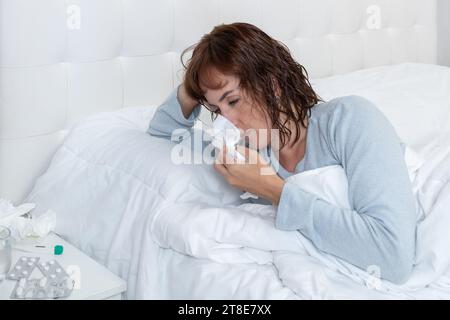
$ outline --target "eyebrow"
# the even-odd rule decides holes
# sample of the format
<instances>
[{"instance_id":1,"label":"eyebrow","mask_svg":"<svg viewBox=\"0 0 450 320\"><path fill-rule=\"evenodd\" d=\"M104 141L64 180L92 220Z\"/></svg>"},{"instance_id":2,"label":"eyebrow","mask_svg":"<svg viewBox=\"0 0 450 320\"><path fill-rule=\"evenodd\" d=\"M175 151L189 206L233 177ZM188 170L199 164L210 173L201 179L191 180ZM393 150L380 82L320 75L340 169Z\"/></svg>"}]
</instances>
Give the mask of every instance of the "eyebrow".
<instances>
[{"instance_id":1,"label":"eyebrow","mask_svg":"<svg viewBox=\"0 0 450 320\"><path fill-rule=\"evenodd\" d=\"M229 93L230 93L234 91L235 90L228 90L230 91L226 91L219 100L220 103Z\"/></svg>"},{"instance_id":2,"label":"eyebrow","mask_svg":"<svg viewBox=\"0 0 450 320\"><path fill-rule=\"evenodd\" d=\"M224 93L219 100L220 103L228 94L229 94L235 90L236 89L231 89L233 90L229 90ZM211 105L208 101L209 105L217 107L216 105L212 104Z\"/></svg>"}]
</instances>

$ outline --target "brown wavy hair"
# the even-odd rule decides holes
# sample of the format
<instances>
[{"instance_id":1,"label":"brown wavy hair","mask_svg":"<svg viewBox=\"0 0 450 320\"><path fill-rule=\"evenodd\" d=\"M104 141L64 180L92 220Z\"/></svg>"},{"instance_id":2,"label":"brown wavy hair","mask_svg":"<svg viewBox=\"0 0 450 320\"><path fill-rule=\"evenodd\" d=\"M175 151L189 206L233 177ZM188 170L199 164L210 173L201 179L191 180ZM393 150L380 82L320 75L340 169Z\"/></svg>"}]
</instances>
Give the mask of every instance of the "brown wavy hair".
<instances>
[{"instance_id":1,"label":"brown wavy hair","mask_svg":"<svg viewBox=\"0 0 450 320\"><path fill-rule=\"evenodd\" d=\"M300 138L301 126L306 128L305 118L310 116L311 108L322 100L314 91L308 79L308 74L305 68L295 61L286 45L272 38L256 26L246 23L234 23L215 26L211 32L203 36L199 42L185 49L181 55L181 63L185 69L184 83L187 94L204 106L209 109L204 93L200 87L200 83L211 89L219 89L221 84L205 83L205 76L208 71L212 67L224 74L236 76L240 81L240 88L254 101L265 107L263 111L270 118L275 129L279 129L280 143L282 148L289 141L292 132L286 124L290 121L296 125L295 142ZM184 55L193 49L191 57L186 65L183 60ZM285 120L280 119L280 114L286 115Z\"/></svg>"}]
</instances>

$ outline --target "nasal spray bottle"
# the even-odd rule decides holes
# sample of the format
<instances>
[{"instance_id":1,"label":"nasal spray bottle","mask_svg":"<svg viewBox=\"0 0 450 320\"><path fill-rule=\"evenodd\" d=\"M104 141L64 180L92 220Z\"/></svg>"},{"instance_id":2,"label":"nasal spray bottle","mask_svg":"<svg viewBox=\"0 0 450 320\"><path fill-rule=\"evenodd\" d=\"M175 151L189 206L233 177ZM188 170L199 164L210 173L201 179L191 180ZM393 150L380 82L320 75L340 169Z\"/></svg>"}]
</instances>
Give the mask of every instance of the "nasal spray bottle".
<instances>
[{"instance_id":1,"label":"nasal spray bottle","mask_svg":"<svg viewBox=\"0 0 450 320\"><path fill-rule=\"evenodd\" d=\"M236 147L239 142L241 138L240 130L231 122L224 117L220 115L213 121L212 136L212 142L213 146L221 150L225 144L227 151L227 155L231 158L244 161L245 157L236 150ZM242 199L246 199L251 198L258 199L258 196L248 192L244 192L240 197Z\"/></svg>"}]
</instances>

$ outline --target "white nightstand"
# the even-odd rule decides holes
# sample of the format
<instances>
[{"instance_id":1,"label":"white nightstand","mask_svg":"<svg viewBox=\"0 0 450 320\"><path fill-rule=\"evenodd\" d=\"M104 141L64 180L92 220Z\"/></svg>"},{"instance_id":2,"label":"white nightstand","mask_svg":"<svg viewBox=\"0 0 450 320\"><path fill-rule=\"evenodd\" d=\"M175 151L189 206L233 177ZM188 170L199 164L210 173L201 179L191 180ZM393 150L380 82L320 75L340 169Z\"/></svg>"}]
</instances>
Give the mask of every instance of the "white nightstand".
<instances>
[{"instance_id":1,"label":"white nightstand","mask_svg":"<svg viewBox=\"0 0 450 320\"><path fill-rule=\"evenodd\" d=\"M120 300L122 295L126 290L126 282L76 248L53 233L51 233L44 239L39 241L39 244L50 245L61 244L64 248L63 255L57 255L42 253L31 253L12 249L12 268L21 256L40 256L40 262L54 259L70 273L74 272L78 275L74 277L77 282L71 294L67 299L80 300L86 299L103 300ZM4 300L9 299L16 283L16 281L5 279L0 284L0 300ZM38 268L36 267L30 277L42 277Z\"/></svg>"}]
</instances>

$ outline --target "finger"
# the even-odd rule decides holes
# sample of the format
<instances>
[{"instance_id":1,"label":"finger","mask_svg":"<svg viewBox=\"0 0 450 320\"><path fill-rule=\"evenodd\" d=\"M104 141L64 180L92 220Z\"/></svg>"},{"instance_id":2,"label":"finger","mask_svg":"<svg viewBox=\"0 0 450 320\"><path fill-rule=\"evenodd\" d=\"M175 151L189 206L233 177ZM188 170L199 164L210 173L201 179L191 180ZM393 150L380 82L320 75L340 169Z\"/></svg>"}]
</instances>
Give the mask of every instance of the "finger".
<instances>
[{"instance_id":1,"label":"finger","mask_svg":"<svg viewBox=\"0 0 450 320\"><path fill-rule=\"evenodd\" d=\"M218 164L223 164L221 165L225 164L224 152L223 149L219 149L215 159L215 163Z\"/></svg>"},{"instance_id":2,"label":"finger","mask_svg":"<svg viewBox=\"0 0 450 320\"><path fill-rule=\"evenodd\" d=\"M229 174L227 169L224 165L219 163L216 163L215 162L214 167L223 177L227 178Z\"/></svg>"},{"instance_id":3,"label":"finger","mask_svg":"<svg viewBox=\"0 0 450 320\"><path fill-rule=\"evenodd\" d=\"M224 143L223 150L224 163L227 168L232 165L234 165L236 161L235 160L232 155L232 152Z\"/></svg>"},{"instance_id":4,"label":"finger","mask_svg":"<svg viewBox=\"0 0 450 320\"><path fill-rule=\"evenodd\" d=\"M215 167L217 171L224 169L228 171L226 160L226 156L225 151L224 149L220 149L218 154L215 160Z\"/></svg>"}]
</instances>

